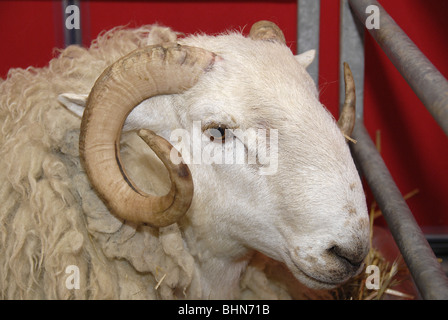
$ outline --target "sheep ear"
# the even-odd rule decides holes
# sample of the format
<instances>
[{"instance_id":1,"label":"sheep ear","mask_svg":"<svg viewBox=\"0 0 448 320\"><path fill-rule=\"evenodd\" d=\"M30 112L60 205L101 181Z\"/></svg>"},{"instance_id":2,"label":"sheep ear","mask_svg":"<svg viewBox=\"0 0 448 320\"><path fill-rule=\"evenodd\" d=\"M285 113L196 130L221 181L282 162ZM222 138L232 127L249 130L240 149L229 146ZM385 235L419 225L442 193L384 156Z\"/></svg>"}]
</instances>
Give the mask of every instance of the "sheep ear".
<instances>
[{"instance_id":1,"label":"sheep ear","mask_svg":"<svg viewBox=\"0 0 448 320\"><path fill-rule=\"evenodd\" d=\"M295 56L296 60L305 68L306 68L314 61L316 53L316 50L312 49L300 54Z\"/></svg>"},{"instance_id":2,"label":"sheep ear","mask_svg":"<svg viewBox=\"0 0 448 320\"><path fill-rule=\"evenodd\" d=\"M79 117L82 118L83 113L84 111L88 96L88 94L63 93L58 96L58 101L62 103L65 107Z\"/></svg>"},{"instance_id":3,"label":"sheep ear","mask_svg":"<svg viewBox=\"0 0 448 320\"><path fill-rule=\"evenodd\" d=\"M82 118L86 105L88 97L88 94L65 93L58 95L58 101L62 103L64 107L73 113L80 118ZM144 119L144 115L142 113L142 108L138 108L136 107L126 120L125 125L124 123L123 132L141 128L140 125L141 119ZM145 100L142 104L145 104Z\"/></svg>"}]
</instances>

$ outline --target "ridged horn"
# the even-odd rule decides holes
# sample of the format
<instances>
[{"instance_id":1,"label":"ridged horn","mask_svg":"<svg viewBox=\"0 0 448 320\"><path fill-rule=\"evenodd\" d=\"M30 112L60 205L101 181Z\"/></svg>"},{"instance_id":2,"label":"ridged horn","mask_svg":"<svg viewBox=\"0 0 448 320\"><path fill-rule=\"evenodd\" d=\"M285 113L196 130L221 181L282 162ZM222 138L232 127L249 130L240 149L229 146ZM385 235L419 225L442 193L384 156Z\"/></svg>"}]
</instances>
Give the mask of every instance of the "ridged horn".
<instances>
[{"instance_id":1,"label":"ridged horn","mask_svg":"<svg viewBox=\"0 0 448 320\"><path fill-rule=\"evenodd\" d=\"M92 185L111 212L125 220L144 223L157 227L167 226L175 222L184 215L190 206L193 195L193 182L188 166L182 163L174 165L169 158L172 144L148 130L139 131L140 135L162 161L168 170L171 181L171 188L167 195L161 196L147 194L139 189L127 175L120 157L120 141L121 131L126 118L133 108L144 100L157 95L180 93L196 84L201 75L212 67L215 60L215 54L199 48L182 46L175 44L166 44L137 49L109 66L96 81L90 93L82 119L80 137L80 158Z\"/></svg>"},{"instance_id":2,"label":"ridged horn","mask_svg":"<svg viewBox=\"0 0 448 320\"><path fill-rule=\"evenodd\" d=\"M345 99L344 104L337 123L344 136L348 139L351 140L350 136L352 132L355 125L356 115L356 102L355 85L352 73L348 63L344 62L344 70L345 92Z\"/></svg>"},{"instance_id":3,"label":"ridged horn","mask_svg":"<svg viewBox=\"0 0 448 320\"><path fill-rule=\"evenodd\" d=\"M285 44L286 42L284 35L280 28L274 23L266 20L262 20L253 24L250 31L249 36L252 40L262 40L283 43L281 44Z\"/></svg>"}]
</instances>

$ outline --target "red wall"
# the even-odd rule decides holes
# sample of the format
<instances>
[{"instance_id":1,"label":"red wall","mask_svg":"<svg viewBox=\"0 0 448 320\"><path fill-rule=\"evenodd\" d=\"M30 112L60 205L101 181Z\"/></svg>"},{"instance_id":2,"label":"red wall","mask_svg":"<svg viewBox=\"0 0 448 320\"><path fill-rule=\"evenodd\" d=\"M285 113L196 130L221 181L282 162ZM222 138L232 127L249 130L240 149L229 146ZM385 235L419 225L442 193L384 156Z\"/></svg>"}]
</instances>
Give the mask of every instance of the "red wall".
<instances>
[{"instance_id":1,"label":"red wall","mask_svg":"<svg viewBox=\"0 0 448 320\"><path fill-rule=\"evenodd\" d=\"M401 192L405 194L417 188L420 192L407 201L419 224L426 228L448 227L448 139L371 37L366 33L365 124L373 139L377 130L381 131L382 155ZM144 24L160 23L186 33L198 32L217 33L230 28L248 32L252 22L263 19L275 21L283 30L289 45L295 51L297 8L296 1L125 1L82 1L81 9L82 15L83 43L87 45L103 30L119 25L137 26ZM4 78L11 67L44 66L53 55L53 47L63 47L62 28L62 9L59 1L0 1L0 40L3 45L0 54L0 76ZM448 11L448 0L380 0L381 4L442 73L448 78L448 40L448 20L444 19ZM339 0L321 0L320 68L319 83L322 101L333 114L337 113L338 96L339 32Z\"/></svg>"}]
</instances>

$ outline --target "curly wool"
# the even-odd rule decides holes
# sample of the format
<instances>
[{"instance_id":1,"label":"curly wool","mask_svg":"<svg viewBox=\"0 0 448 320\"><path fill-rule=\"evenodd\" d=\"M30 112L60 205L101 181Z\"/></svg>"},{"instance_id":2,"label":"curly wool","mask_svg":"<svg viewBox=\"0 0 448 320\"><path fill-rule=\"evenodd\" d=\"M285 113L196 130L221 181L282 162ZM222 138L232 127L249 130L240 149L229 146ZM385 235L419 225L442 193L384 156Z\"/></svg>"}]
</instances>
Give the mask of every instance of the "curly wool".
<instances>
[{"instance_id":1,"label":"curly wool","mask_svg":"<svg viewBox=\"0 0 448 320\"><path fill-rule=\"evenodd\" d=\"M64 92L88 92L103 69L123 55L149 42L151 27L143 27L133 30L117 28L100 36L89 49L71 46L64 50L44 68L12 69L1 85L0 119L2 124L0 154L0 169L2 177L1 194L3 204L0 209L1 240L0 269L0 297L5 299L108 299L112 298L129 299L170 299L175 297L176 289L193 297L199 292L192 287L194 264L193 258L183 247L181 235L177 225L157 230L148 227L125 224L110 214L91 189L80 164L78 155L79 119L72 115L58 103L57 96ZM79 268L80 290L67 290L65 269L72 264ZM138 153L126 153L126 142L133 137L124 137L123 153L130 164L142 158ZM163 281L154 289L163 276Z\"/></svg>"},{"instance_id":2,"label":"curly wool","mask_svg":"<svg viewBox=\"0 0 448 320\"><path fill-rule=\"evenodd\" d=\"M193 299L201 297L201 288L194 253L188 251L184 244L181 231L177 224L158 229L126 223L111 215L91 188L79 161L78 146L80 120L65 109L57 100L58 95L65 92L85 93L90 91L96 79L107 66L134 49L149 44L173 40L174 33L166 28L146 26L136 29L116 28L99 36L88 49L72 45L61 52L44 68L10 69L6 80L0 81L0 119L2 126L0 137L0 173L1 177L0 196L2 203L0 210L0 299L165 299L184 298ZM242 278L239 297L270 299L310 298L284 283L297 283L290 277L284 281L276 279L276 269L288 275L286 268L266 258L256 256ZM170 185L167 176L156 180L150 173L164 171L163 166L134 133L124 135L122 142L123 160L132 178L141 186L156 193L164 193ZM68 289L66 268L73 265L79 268L80 289Z\"/></svg>"}]
</instances>

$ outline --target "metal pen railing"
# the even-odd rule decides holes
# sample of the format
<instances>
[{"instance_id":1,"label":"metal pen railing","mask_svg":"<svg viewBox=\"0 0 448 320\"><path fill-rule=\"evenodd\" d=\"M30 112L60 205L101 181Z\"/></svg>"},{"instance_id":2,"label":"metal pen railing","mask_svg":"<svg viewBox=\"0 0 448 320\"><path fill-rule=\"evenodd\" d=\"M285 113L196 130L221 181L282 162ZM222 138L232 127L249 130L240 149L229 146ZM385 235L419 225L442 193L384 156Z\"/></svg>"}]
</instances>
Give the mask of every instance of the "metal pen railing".
<instances>
[{"instance_id":1,"label":"metal pen railing","mask_svg":"<svg viewBox=\"0 0 448 320\"><path fill-rule=\"evenodd\" d=\"M364 126L362 109L357 115L353 136L358 142L351 146L354 159L361 170L384 217L399 249L410 271L415 284L420 294L423 299L448 299L448 280L424 235L413 216ZM365 22L367 18L366 7L373 5L379 9L380 29L371 28L369 31L380 46L445 132L448 134L448 82L419 50L376 0L348 0L353 16L357 16L358 22ZM342 8L348 11L347 0L343 0Z\"/></svg>"},{"instance_id":2,"label":"metal pen railing","mask_svg":"<svg viewBox=\"0 0 448 320\"><path fill-rule=\"evenodd\" d=\"M369 28L368 30L390 60L410 86L448 137L448 82L445 78L417 47L376 0L348 0L355 16L362 22L367 20L366 8L373 5L379 9L380 28Z\"/></svg>"},{"instance_id":3,"label":"metal pen railing","mask_svg":"<svg viewBox=\"0 0 448 320\"><path fill-rule=\"evenodd\" d=\"M369 29L369 31L444 131L448 135L448 82L399 27L376 0L340 0L340 63L341 69L344 61L349 63L356 83L357 114L353 138L357 140L357 144L351 144L352 153L357 165L368 184L380 208L397 245L410 272L422 299L448 299L448 280L443 271L424 235L413 216L364 126L363 110L364 88L364 65L365 61L364 44L365 23L368 17L367 6L374 5L379 9L380 29ZM305 52L310 44L318 43L319 36L318 32L313 35L307 30L302 30L303 26L314 26L320 24L319 0L298 0L298 53ZM340 69L340 106L343 106L344 90L343 71ZM318 85L317 68L312 75ZM307 39L308 43L303 43Z\"/></svg>"}]
</instances>

